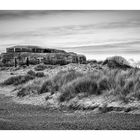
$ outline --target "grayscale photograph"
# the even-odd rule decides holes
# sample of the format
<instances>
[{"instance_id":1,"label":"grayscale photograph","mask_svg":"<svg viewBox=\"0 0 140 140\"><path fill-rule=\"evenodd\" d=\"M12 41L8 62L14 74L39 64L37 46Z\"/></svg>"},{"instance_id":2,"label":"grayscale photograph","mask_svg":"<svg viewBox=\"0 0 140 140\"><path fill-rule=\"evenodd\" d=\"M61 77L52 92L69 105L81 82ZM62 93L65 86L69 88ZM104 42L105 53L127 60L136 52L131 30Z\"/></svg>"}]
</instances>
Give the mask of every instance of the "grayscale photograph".
<instances>
[{"instance_id":1,"label":"grayscale photograph","mask_svg":"<svg viewBox=\"0 0 140 140\"><path fill-rule=\"evenodd\" d=\"M140 10L0 10L0 130L140 130Z\"/></svg>"}]
</instances>

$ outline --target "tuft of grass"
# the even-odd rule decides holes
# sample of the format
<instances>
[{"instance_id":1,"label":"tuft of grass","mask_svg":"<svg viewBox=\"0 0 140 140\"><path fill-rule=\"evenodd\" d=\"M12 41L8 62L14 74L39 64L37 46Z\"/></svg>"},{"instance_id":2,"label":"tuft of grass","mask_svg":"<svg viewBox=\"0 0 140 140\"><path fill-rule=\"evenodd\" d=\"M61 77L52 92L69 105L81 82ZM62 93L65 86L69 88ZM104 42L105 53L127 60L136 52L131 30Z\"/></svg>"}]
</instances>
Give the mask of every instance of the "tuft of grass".
<instances>
[{"instance_id":1,"label":"tuft of grass","mask_svg":"<svg viewBox=\"0 0 140 140\"><path fill-rule=\"evenodd\" d=\"M34 69L36 71L42 71L46 69L47 69L47 65L41 64L37 65Z\"/></svg>"},{"instance_id":2,"label":"tuft of grass","mask_svg":"<svg viewBox=\"0 0 140 140\"><path fill-rule=\"evenodd\" d=\"M26 73L28 74L35 77L44 77L45 76L44 72L34 72L33 70L30 70Z\"/></svg>"},{"instance_id":3,"label":"tuft of grass","mask_svg":"<svg viewBox=\"0 0 140 140\"><path fill-rule=\"evenodd\" d=\"M46 75L42 72L38 72L34 75L37 77L44 77Z\"/></svg>"},{"instance_id":4,"label":"tuft of grass","mask_svg":"<svg viewBox=\"0 0 140 140\"><path fill-rule=\"evenodd\" d=\"M29 75L35 76L37 74L32 70L30 70L26 73Z\"/></svg>"},{"instance_id":5,"label":"tuft of grass","mask_svg":"<svg viewBox=\"0 0 140 140\"><path fill-rule=\"evenodd\" d=\"M54 76L50 79L43 83L45 84L42 85L41 92L42 93L50 91L52 93L53 93L60 90L61 87L71 81L79 77L83 76L83 74L74 70L69 70L67 71L61 71L59 72Z\"/></svg>"},{"instance_id":6,"label":"tuft of grass","mask_svg":"<svg viewBox=\"0 0 140 140\"><path fill-rule=\"evenodd\" d=\"M9 78L2 83L0 84L4 86L11 85L15 85L15 86L26 83L27 82L36 78L36 77L40 78L38 77L43 77L46 75L42 72L39 72L35 73L35 72L31 70L26 73L28 74L23 75L13 76Z\"/></svg>"},{"instance_id":7,"label":"tuft of grass","mask_svg":"<svg viewBox=\"0 0 140 140\"><path fill-rule=\"evenodd\" d=\"M78 78L74 80L63 86L62 85L61 91L62 95L61 93L59 100L62 102L68 100L69 100L74 97L78 94L80 93L84 93L88 95L97 94L98 94L97 90L98 91L97 83L93 80L91 78L81 77L82 78Z\"/></svg>"},{"instance_id":8,"label":"tuft of grass","mask_svg":"<svg viewBox=\"0 0 140 140\"><path fill-rule=\"evenodd\" d=\"M58 91L60 91L60 88L64 85L77 78L83 76L83 74L79 72L72 70L68 70L70 71L61 71L59 72L54 76L50 78L46 79L47 78L42 78L38 80L41 81L41 80L42 79L42 82L40 82L39 81L37 85L36 83L35 85L34 80L30 84L23 87L21 87L21 88L18 92L18 96L20 96L20 97L32 94L41 94L47 92L51 92L52 94Z\"/></svg>"},{"instance_id":9,"label":"tuft of grass","mask_svg":"<svg viewBox=\"0 0 140 140\"><path fill-rule=\"evenodd\" d=\"M55 65L50 65L41 64L37 65L34 69L36 71L44 71L46 69L53 69L57 66Z\"/></svg>"},{"instance_id":10,"label":"tuft of grass","mask_svg":"<svg viewBox=\"0 0 140 140\"><path fill-rule=\"evenodd\" d=\"M47 80L42 84L39 92L42 93L48 92L52 92L52 86L53 88L52 81L49 79Z\"/></svg>"},{"instance_id":11,"label":"tuft of grass","mask_svg":"<svg viewBox=\"0 0 140 140\"><path fill-rule=\"evenodd\" d=\"M99 91L109 90L111 88L111 84L108 77L106 76L104 76L100 78L98 82L98 85Z\"/></svg>"},{"instance_id":12,"label":"tuft of grass","mask_svg":"<svg viewBox=\"0 0 140 140\"><path fill-rule=\"evenodd\" d=\"M33 95L36 94L36 95L40 94L40 89L43 82L43 79L39 78L41 79L35 79L32 81L30 81L23 86L18 89L20 91L17 92L17 96L22 97L29 95Z\"/></svg>"},{"instance_id":13,"label":"tuft of grass","mask_svg":"<svg viewBox=\"0 0 140 140\"><path fill-rule=\"evenodd\" d=\"M33 80L35 78L33 76L29 75L21 75L17 76L13 76L9 78L2 83L2 85L6 86L7 85L18 85L28 82L29 80Z\"/></svg>"}]
</instances>

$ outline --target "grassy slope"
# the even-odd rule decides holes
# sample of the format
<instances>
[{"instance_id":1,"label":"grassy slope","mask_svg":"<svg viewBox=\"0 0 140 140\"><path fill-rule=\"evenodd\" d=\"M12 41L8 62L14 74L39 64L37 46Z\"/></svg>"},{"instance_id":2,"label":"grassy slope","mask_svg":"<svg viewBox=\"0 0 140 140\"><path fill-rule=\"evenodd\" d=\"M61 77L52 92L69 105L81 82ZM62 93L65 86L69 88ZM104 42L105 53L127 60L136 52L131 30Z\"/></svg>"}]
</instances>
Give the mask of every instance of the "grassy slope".
<instances>
[{"instance_id":1,"label":"grassy slope","mask_svg":"<svg viewBox=\"0 0 140 140\"><path fill-rule=\"evenodd\" d=\"M21 97L26 96L35 95L39 95L48 92L52 93L47 95L46 96L46 102L49 104L53 104L58 107L66 107L72 109L93 109L97 107L104 111L109 109L108 106L117 106L121 107L125 106L129 108L133 106L135 107L139 107L138 103L140 99L140 81L139 77L140 73L140 70L135 68L125 69L127 70L117 69L110 69L107 67L97 64L89 65L91 64L84 65L74 64L61 67L60 66L50 70L46 69L44 70L45 74L47 70L48 73L54 73L54 75L50 74L50 76L48 77L32 80L22 85L21 87L17 88L17 95ZM57 74L55 74L56 72L57 70Z\"/></svg>"}]
</instances>

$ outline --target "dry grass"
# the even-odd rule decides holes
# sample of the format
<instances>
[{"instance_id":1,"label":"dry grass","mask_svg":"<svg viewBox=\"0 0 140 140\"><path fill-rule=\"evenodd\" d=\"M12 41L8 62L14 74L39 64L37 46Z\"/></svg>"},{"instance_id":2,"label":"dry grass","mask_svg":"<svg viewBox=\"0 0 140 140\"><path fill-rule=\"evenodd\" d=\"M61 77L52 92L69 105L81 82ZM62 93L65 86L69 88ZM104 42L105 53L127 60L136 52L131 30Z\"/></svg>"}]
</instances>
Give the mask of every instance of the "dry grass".
<instances>
[{"instance_id":1,"label":"dry grass","mask_svg":"<svg viewBox=\"0 0 140 140\"><path fill-rule=\"evenodd\" d=\"M41 65L37 65L34 69L36 71L42 71L46 69L47 69L47 65L39 64Z\"/></svg>"},{"instance_id":2,"label":"dry grass","mask_svg":"<svg viewBox=\"0 0 140 140\"><path fill-rule=\"evenodd\" d=\"M59 92L60 93L58 98L60 102L69 101L74 98L80 95L83 95L83 97L88 96L90 99L90 96L94 95L99 96L105 94L107 94L116 97L116 99L120 100L125 103L128 103L129 101L136 100L140 100L140 69L136 68L125 69L109 69L108 68L104 69L95 70L92 72L83 73L75 70L70 70L62 71L58 72L55 76L44 78L39 79L39 83L35 82L36 83L33 82L27 86L27 85L21 88L18 92L18 96L24 96L32 94L41 94L47 92L51 92L51 94L55 94ZM33 74L30 75L34 75L34 72Z\"/></svg>"},{"instance_id":3,"label":"dry grass","mask_svg":"<svg viewBox=\"0 0 140 140\"><path fill-rule=\"evenodd\" d=\"M18 76L13 76L9 78L2 83L3 86L10 85L19 85L27 82L34 79L35 78L31 75L20 75Z\"/></svg>"},{"instance_id":4,"label":"dry grass","mask_svg":"<svg viewBox=\"0 0 140 140\"><path fill-rule=\"evenodd\" d=\"M44 71L46 69L53 69L57 67L57 65L50 65L41 64L37 65L34 69L36 71Z\"/></svg>"},{"instance_id":5,"label":"dry grass","mask_svg":"<svg viewBox=\"0 0 140 140\"><path fill-rule=\"evenodd\" d=\"M29 95L40 94L40 89L43 82L43 79L41 78L37 78L39 79L35 79L32 81L30 81L23 86L18 88L18 91L17 96L22 97Z\"/></svg>"},{"instance_id":6,"label":"dry grass","mask_svg":"<svg viewBox=\"0 0 140 140\"><path fill-rule=\"evenodd\" d=\"M0 84L4 86L11 85L15 85L15 86L26 83L27 82L36 78L37 77L44 77L45 76L43 72L39 72L35 73L35 72L31 70L26 73L28 74L23 75L13 76L9 78L2 83Z\"/></svg>"},{"instance_id":7,"label":"dry grass","mask_svg":"<svg viewBox=\"0 0 140 140\"><path fill-rule=\"evenodd\" d=\"M89 95L96 94L98 94L97 88L98 90L97 83L95 81L90 78L84 77L85 76L78 78L72 81L67 84L63 85L61 88L61 93L63 94L61 94L59 99L61 103L62 102L68 100L69 100L77 95L77 94L82 93Z\"/></svg>"},{"instance_id":8,"label":"dry grass","mask_svg":"<svg viewBox=\"0 0 140 140\"><path fill-rule=\"evenodd\" d=\"M45 82L44 83L42 86L41 91L41 93L47 92L49 91L53 93L60 90L61 87L71 81L79 77L83 76L83 74L79 72L73 70L69 70L67 71L61 71L59 72L54 76L49 79Z\"/></svg>"},{"instance_id":9,"label":"dry grass","mask_svg":"<svg viewBox=\"0 0 140 140\"><path fill-rule=\"evenodd\" d=\"M100 95L106 93L111 94L118 97L119 99L126 103L128 103L132 98L136 100L140 100L140 71L139 69L131 68L133 69L123 70L116 69L108 71L104 70L97 71L90 73L88 73L69 82L66 83L68 84L64 84L62 85L59 91L62 93L60 97L60 101L62 101L68 100L76 96L77 94L84 93L88 95L97 94L95 95Z\"/></svg>"},{"instance_id":10,"label":"dry grass","mask_svg":"<svg viewBox=\"0 0 140 140\"><path fill-rule=\"evenodd\" d=\"M40 87L39 92L40 93L50 92L54 93L58 91L62 93L61 97L64 98L62 100L68 99L67 100L72 98L78 94L83 92L89 95L94 94L102 94L107 91L109 93L111 93L116 96L120 96L121 99L123 96L126 97L130 94L134 97L139 97L140 83L140 77L139 79L140 72L139 70L131 69L126 71L122 70L118 70L114 69L115 70L106 71L108 70L99 70L84 74L73 70L66 71L62 71L58 72L55 76L51 77L50 77L44 81ZM11 83L13 83L14 80L13 79Z\"/></svg>"}]
</instances>

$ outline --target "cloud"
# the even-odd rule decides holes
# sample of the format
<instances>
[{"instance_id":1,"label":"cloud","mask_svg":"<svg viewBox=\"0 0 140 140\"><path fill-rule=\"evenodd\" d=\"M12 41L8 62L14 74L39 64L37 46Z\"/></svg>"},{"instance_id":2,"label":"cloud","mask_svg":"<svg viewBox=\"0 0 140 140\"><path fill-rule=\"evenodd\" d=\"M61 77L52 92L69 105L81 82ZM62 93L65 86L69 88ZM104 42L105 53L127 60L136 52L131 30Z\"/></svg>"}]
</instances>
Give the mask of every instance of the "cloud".
<instances>
[{"instance_id":1,"label":"cloud","mask_svg":"<svg viewBox=\"0 0 140 140\"><path fill-rule=\"evenodd\" d=\"M8 19L7 20L18 18L27 18L38 17L50 15L63 15L67 14L66 15L70 14L83 13L91 13L96 11L90 11L86 10L88 11L78 10L0 10L0 20Z\"/></svg>"},{"instance_id":2,"label":"cloud","mask_svg":"<svg viewBox=\"0 0 140 140\"><path fill-rule=\"evenodd\" d=\"M116 42L121 40L126 41L130 39L138 39L140 33L138 33L140 30L140 19L139 15L140 11L83 11L67 11L63 10L59 11L36 11L38 10L32 11L21 11L14 10L12 11L0 11L0 19L1 23L0 42L8 43L9 42L19 43L24 42L22 43L35 42L33 41L44 43L55 46L76 46L86 44L88 45L93 44L109 42L111 40L116 41ZM14 20L14 23L9 21Z\"/></svg>"},{"instance_id":3,"label":"cloud","mask_svg":"<svg viewBox=\"0 0 140 140\"><path fill-rule=\"evenodd\" d=\"M40 16L49 14L53 12L54 11L48 11L34 10L0 10L0 20L7 19L7 20L15 18L22 18L34 16Z\"/></svg>"},{"instance_id":4,"label":"cloud","mask_svg":"<svg viewBox=\"0 0 140 140\"><path fill-rule=\"evenodd\" d=\"M45 27L35 28L31 30L23 31L18 31L10 33L0 33L0 38L13 38L19 39L17 38L32 37L45 37L43 36L49 37L54 36L52 37L59 36L71 35L82 34L94 34L100 30L116 29L120 28L121 29L126 29L131 28L135 29L136 28L140 28L140 20L134 21L128 21L118 22L102 23L98 24L80 25L74 25L55 27Z\"/></svg>"}]
</instances>

